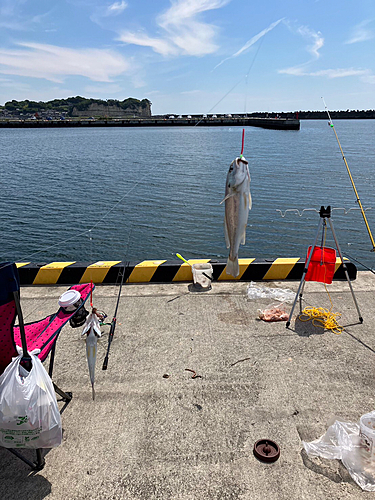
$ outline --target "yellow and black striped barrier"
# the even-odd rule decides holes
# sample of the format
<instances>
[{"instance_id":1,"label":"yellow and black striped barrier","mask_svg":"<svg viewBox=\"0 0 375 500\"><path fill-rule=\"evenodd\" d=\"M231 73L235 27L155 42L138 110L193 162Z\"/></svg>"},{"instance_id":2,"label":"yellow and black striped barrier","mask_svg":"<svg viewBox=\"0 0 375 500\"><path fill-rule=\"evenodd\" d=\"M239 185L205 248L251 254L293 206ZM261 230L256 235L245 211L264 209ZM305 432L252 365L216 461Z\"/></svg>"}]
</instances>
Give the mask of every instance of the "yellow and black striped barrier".
<instances>
[{"instance_id":1,"label":"yellow and black striped barrier","mask_svg":"<svg viewBox=\"0 0 375 500\"><path fill-rule=\"evenodd\" d=\"M85 262L53 262L45 264L38 264L27 262L17 263L21 285L70 285L92 281L96 284L114 284L119 282L125 265L124 282L133 283L161 283L184 282L192 281L192 271L189 265L180 261L154 260L148 260L139 262L103 261L89 263ZM298 258L285 258L267 259L243 258L239 259L240 275L236 278L226 274L226 260L198 259L190 259L189 264L200 263L210 263L213 268L213 279L217 281L262 281L266 280L273 281L284 280L299 281L302 276L305 260ZM346 280L345 274L340 259L337 259L334 280ZM347 268L350 280L356 279L357 269L353 263L345 259L345 263Z\"/></svg>"}]
</instances>

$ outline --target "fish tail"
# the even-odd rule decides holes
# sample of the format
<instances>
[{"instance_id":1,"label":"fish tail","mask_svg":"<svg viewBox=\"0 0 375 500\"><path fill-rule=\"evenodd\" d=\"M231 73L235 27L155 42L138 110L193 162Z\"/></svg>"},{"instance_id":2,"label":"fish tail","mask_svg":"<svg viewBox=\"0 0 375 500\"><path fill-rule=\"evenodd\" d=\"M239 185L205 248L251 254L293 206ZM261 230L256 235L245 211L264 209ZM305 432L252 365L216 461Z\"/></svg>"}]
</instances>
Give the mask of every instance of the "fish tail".
<instances>
[{"instance_id":1,"label":"fish tail","mask_svg":"<svg viewBox=\"0 0 375 500\"><path fill-rule=\"evenodd\" d=\"M227 262L226 271L226 273L232 275L233 277L237 277L239 274L239 268L238 257L237 255L233 258L229 255Z\"/></svg>"},{"instance_id":2,"label":"fish tail","mask_svg":"<svg viewBox=\"0 0 375 500\"><path fill-rule=\"evenodd\" d=\"M95 393L94 384L92 384L92 396L93 402L95 399Z\"/></svg>"}]
</instances>

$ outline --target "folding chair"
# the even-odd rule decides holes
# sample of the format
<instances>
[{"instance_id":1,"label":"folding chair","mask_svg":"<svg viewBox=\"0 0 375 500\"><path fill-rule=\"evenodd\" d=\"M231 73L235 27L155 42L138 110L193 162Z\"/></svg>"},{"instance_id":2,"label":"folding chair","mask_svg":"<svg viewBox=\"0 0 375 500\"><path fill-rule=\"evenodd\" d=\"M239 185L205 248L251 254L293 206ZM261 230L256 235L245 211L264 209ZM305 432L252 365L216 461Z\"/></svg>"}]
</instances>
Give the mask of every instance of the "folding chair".
<instances>
[{"instance_id":1,"label":"folding chair","mask_svg":"<svg viewBox=\"0 0 375 500\"><path fill-rule=\"evenodd\" d=\"M40 349L38 356L41 361L45 360L50 352L49 375L52 379L56 342L63 326L81 311L91 291L91 284L81 284L72 286L69 290L76 290L80 292L82 301L78 308L71 312L67 312L61 306L57 312L37 322L24 324L20 301L20 283L17 268L14 263L1 263L0 268L0 376L14 357L18 356L16 345L23 348L22 366L31 371L31 359L27 352L36 349ZM11 452L35 470L41 470L45 463L41 449L36 449L36 462L34 463L29 460L16 449L6 448ZM65 392L53 383L56 392L64 404L60 411L62 413L73 397L71 392ZM17 315L19 326L13 326Z\"/></svg>"}]
</instances>

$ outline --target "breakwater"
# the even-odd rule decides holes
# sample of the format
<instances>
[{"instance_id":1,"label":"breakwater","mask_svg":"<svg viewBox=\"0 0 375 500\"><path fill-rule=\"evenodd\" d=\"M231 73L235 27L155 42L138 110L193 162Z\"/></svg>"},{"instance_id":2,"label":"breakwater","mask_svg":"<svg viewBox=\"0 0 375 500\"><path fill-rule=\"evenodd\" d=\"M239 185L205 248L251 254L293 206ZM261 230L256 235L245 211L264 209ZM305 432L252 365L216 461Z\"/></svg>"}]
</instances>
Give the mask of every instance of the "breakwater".
<instances>
[{"instance_id":1,"label":"breakwater","mask_svg":"<svg viewBox=\"0 0 375 500\"><path fill-rule=\"evenodd\" d=\"M183 263L179 260L148 260L135 262L113 261L81 262L53 262L44 264L24 263L17 263L21 285L71 285L77 283L84 283L92 281L96 284L118 284L120 275L124 272L124 280L129 283L158 283L191 282L193 278L190 265L200 263L211 263L213 270L213 279L217 281L272 281L276 280L299 281L302 276L305 265L305 258L291 258L259 259L253 258L239 258L240 273L237 279L226 273L226 259L190 259L188 264ZM336 258L334 280L345 280L346 276L340 259ZM357 273L357 268L353 263L345 259L345 262L350 279L355 281Z\"/></svg>"},{"instance_id":2,"label":"breakwater","mask_svg":"<svg viewBox=\"0 0 375 500\"><path fill-rule=\"evenodd\" d=\"M279 130L300 130L300 123L299 119L293 118L268 118L240 117L200 118L196 117L188 118L155 118L111 119L112 120L100 119L90 119L38 120L24 120L14 119L0 120L0 128L51 128L88 127L92 128L99 127L168 127L198 126L202 127L209 126L248 126Z\"/></svg>"}]
</instances>

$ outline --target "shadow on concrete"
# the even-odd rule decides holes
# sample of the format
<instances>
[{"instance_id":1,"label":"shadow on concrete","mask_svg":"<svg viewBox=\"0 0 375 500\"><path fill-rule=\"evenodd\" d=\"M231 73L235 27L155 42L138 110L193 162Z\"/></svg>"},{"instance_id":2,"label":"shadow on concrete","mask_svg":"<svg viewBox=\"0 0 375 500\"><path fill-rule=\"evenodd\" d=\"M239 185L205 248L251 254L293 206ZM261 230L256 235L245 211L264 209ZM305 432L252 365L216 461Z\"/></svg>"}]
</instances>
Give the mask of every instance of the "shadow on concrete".
<instances>
[{"instance_id":1,"label":"shadow on concrete","mask_svg":"<svg viewBox=\"0 0 375 500\"><path fill-rule=\"evenodd\" d=\"M24 463L4 448L0 448L1 477L0 480L0 496L1 500L13 500L17 498L23 498L29 500L42 500L50 494L52 485L46 478L41 475L44 472L37 472L32 470ZM28 459L34 462L35 450L23 450Z\"/></svg>"},{"instance_id":2,"label":"shadow on concrete","mask_svg":"<svg viewBox=\"0 0 375 500\"><path fill-rule=\"evenodd\" d=\"M301 314L296 318L295 323L295 327L294 331L300 336L304 337L308 337L312 335L320 335L324 334L325 330L324 328L317 326L313 323L314 320L305 316Z\"/></svg>"},{"instance_id":3,"label":"shadow on concrete","mask_svg":"<svg viewBox=\"0 0 375 500\"><path fill-rule=\"evenodd\" d=\"M344 327L344 332L347 334L363 346L369 350L373 353L375 354L375 350L367 344L361 340L353 334L346 330L346 327ZM350 326L354 326L352 325L347 325Z\"/></svg>"},{"instance_id":4,"label":"shadow on concrete","mask_svg":"<svg viewBox=\"0 0 375 500\"><path fill-rule=\"evenodd\" d=\"M202 287L199 283L193 284L195 283L188 285L188 288L189 292L194 293L203 293L211 290L212 288L211 286L207 287Z\"/></svg>"},{"instance_id":5,"label":"shadow on concrete","mask_svg":"<svg viewBox=\"0 0 375 500\"><path fill-rule=\"evenodd\" d=\"M300 453L303 462L306 467L315 473L326 477L330 480L336 483L348 483L358 487L358 486L355 482L351 477L348 471L342 463L341 461L324 459L319 458L317 459L310 459L306 452L303 448ZM334 469L336 465L336 471Z\"/></svg>"}]
</instances>

